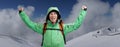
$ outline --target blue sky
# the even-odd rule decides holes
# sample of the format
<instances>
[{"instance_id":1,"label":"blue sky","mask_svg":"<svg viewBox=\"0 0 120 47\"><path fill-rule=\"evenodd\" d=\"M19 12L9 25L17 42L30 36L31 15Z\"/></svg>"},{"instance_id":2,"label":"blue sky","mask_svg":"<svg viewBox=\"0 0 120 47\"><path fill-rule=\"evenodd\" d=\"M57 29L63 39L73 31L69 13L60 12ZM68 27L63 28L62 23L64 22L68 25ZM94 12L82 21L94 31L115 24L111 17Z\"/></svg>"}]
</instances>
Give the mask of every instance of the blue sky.
<instances>
[{"instance_id":1,"label":"blue sky","mask_svg":"<svg viewBox=\"0 0 120 47\"><path fill-rule=\"evenodd\" d=\"M111 8L112 7L116 4L114 3L120 2L120 0L102 0L100 1L107 2L110 4Z\"/></svg>"},{"instance_id":2,"label":"blue sky","mask_svg":"<svg viewBox=\"0 0 120 47\"><path fill-rule=\"evenodd\" d=\"M42 14L45 15L47 11L48 8L52 6L54 6L58 7L63 18L64 16L64 18L68 17L68 16L70 13L72 9L73 5L75 5L77 2L77 0L9 0L11 1L5 0L0 0L0 7L1 5L0 9L11 8L17 9L18 4L19 5L23 5L24 7L28 6L32 6L35 7L34 16L34 17L38 17ZM116 2L120 2L119 0L113 0L115 1L111 0L102 0L100 1L107 2L111 5L111 8Z\"/></svg>"},{"instance_id":3,"label":"blue sky","mask_svg":"<svg viewBox=\"0 0 120 47\"><path fill-rule=\"evenodd\" d=\"M11 1L5 0L0 0L0 7L1 5L0 9L8 8L12 8L17 9L18 4L19 5L23 5L24 7L28 6L32 6L35 7L34 16L34 17L38 17L42 14L45 15L46 14L47 10L49 7L54 6L58 7L63 18L64 16L64 18L68 17L68 16L70 13L72 9L73 5L75 5L77 2L77 0L9 0ZM107 2L111 5L111 8L116 2L120 2L119 0L113 0L115 1L111 0L102 0L100 1Z\"/></svg>"},{"instance_id":4,"label":"blue sky","mask_svg":"<svg viewBox=\"0 0 120 47\"><path fill-rule=\"evenodd\" d=\"M24 7L28 6L32 6L35 7L34 15L37 16L41 15L42 14L46 14L48 8L52 6L55 6L59 8L61 15L65 16L65 17L68 16L68 15L70 12L73 6L77 1L75 0L10 0L12 1L4 0L0 0L0 5L1 7L0 8L13 8L17 9L18 4L19 5L23 5ZM63 14L64 14L65 15L63 15Z\"/></svg>"}]
</instances>

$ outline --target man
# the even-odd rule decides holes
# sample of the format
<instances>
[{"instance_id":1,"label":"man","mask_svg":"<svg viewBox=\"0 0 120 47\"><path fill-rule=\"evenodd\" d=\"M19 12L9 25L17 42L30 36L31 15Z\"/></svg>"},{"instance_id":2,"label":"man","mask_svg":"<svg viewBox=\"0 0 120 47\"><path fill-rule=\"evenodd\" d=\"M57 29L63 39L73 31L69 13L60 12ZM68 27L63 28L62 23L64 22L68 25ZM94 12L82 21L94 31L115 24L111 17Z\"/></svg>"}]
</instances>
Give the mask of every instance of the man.
<instances>
[{"instance_id":1,"label":"man","mask_svg":"<svg viewBox=\"0 0 120 47\"><path fill-rule=\"evenodd\" d=\"M68 24L63 24L62 19L61 21L61 16L57 7L50 7L48 10L46 19L46 23L42 24L40 23L36 23L32 22L23 10L25 9L21 7L20 9L19 7L19 13L21 18L27 26L33 30L34 31L38 33L43 35L43 40L42 47L64 47L65 43L65 39L64 35L67 35L68 33L73 31L79 28L83 21L85 17L87 9L87 7L83 5L82 8L82 9L78 17L75 22Z\"/></svg>"}]
</instances>

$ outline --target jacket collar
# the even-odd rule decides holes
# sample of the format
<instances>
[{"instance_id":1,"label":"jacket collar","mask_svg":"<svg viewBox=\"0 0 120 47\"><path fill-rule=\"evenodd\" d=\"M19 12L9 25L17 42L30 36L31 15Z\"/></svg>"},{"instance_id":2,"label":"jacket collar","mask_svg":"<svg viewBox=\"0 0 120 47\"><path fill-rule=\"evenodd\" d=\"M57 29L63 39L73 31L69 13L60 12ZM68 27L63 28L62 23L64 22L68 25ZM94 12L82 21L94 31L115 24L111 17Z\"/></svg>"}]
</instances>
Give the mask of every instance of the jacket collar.
<instances>
[{"instance_id":1,"label":"jacket collar","mask_svg":"<svg viewBox=\"0 0 120 47\"><path fill-rule=\"evenodd\" d=\"M49 20L48 19L47 24L50 26L56 26L59 22L59 20L54 24Z\"/></svg>"}]
</instances>

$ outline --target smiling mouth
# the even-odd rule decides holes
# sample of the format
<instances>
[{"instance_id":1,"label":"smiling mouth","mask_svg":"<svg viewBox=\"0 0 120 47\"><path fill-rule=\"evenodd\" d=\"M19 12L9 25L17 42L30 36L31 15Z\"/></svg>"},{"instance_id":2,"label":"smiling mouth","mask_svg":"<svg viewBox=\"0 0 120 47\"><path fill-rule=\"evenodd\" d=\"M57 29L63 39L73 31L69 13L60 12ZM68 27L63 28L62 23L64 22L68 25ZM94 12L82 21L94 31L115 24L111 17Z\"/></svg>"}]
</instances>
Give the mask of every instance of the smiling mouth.
<instances>
[{"instance_id":1,"label":"smiling mouth","mask_svg":"<svg viewBox=\"0 0 120 47\"><path fill-rule=\"evenodd\" d=\"M55 18L51 18L54 20L55 20Z\"/></svg>"}]
</instances>

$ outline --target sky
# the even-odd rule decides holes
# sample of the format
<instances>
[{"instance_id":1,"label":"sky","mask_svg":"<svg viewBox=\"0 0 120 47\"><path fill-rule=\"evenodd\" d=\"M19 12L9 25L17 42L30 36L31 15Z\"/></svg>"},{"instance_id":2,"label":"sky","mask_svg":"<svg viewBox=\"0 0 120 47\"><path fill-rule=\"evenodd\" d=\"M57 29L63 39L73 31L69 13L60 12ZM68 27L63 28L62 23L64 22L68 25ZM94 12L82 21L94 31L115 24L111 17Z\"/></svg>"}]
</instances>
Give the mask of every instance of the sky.
<instances>
[{"instance_id":1,"label":"sky","mask_svg":"<svg viewBox=\"0 0 120 47\"><path fill-rule=\"evenodd\" d=\"M45 13L46 14L48 8L54 6L59 8L61 15L64 15L62 16L66 18L72 9L73 5L78 1L76 0L16 0L18 1L14 0L9 0L11 1L5 0L0 0L0 5L2 9L5 8L12 8L17 9L17 6L20 5L24 6L24 7L28 6L32 6L35 7L34 16L34 17L38 17L42 14L44 14L46 17Z\"/></svg>"},{"instance_id":2,"label":"sky","mask_svg":"<svg viewBox=\"0 0 120 47\"><path fill-rule=\"evenodd\" d=\"M36 17L34 18L39 17L42 15L46 16L47 9L52 6L54 6L58 7L63 18L64 19L68 17L72 9L73 5L75 5L77 2L77 0L16 0L18 1L14 0L9 0L11 1L5 0L0 0L0 7L1 5L0 9L11 8L17 9L17 6L21 5L25 7L29 6L33 6L35 9L34 13L33 11L34 15L33 13L34 16L32 17ZM112 8L116 2L120 2L119 0L113 0L115 1L111 0L102 0L100 1L107 2L109 3Z\"/></svg>"},{"instance_id":3,"label":"sky","mask_svg":"<svg viewBox=\"0 0 120 47\"><path fill-rule=\"evenodd\" d=\"M28 44L33 46L30 47L40 47L41 42L42 38L42 35L38 34L27 27L24 23L19 16L18 12L18 8L19 6L23 6L25 9L26 14L30 17L33 22L43 23L45 20L46 13L48 8L52 6L57 6L59 8L60 12L60 13L62 16L63 20L65 24L74 22L77 17L79 16L79 11L80 13L81 7L82 5L86 5L88 8L86 16L83 23L82 24L79 29L78 29L73 32L69 33L66 37L67 41L68 41L80 36L93 31L96 30L106 27L109 27L110 26L119 28L120 26L120 12L119 14L120 10L120 1L118 0L113 0L115 1L109 0L9 0L11 1L5 0L0 0L0 35L2 39L1 40L2 42L2 40L6 42L7 41L3 40L5 36L5 38L11 38L8 40L12 40L12 42L18 42L20 44L24 44L23 46ZM8 44L6 45L10 45L12 44ZM23 43L26 42L25 44ZM3 43L0 43L0 45L1 44ZM5 46L0 46L3 47ZM16 43L15 45L17 45Z\"/></svg>"}]
</instances>

